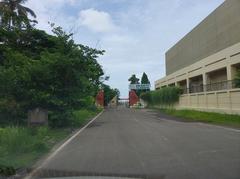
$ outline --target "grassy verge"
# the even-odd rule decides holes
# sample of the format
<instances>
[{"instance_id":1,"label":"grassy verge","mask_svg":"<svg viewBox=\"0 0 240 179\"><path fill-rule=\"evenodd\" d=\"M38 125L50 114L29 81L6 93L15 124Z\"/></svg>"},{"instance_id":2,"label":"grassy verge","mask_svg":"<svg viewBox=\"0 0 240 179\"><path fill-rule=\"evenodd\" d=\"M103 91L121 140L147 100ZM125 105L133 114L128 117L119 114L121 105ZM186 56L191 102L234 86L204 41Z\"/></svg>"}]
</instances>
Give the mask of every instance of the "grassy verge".
<instances>
[{"instance_id":1,"label":"grassy verge","mask_svg":"<svg viewBox=\"0 0 240 179\"><path fill-rule=\"evenodd\" d=\"M209 112L204 112L192 110L184 110L166 109L160 109L160 111L166 114L177 117L182 118L189 121L196 121L201 122L210 123L214 124L227 126L240 128L240 115L236 115L224 114Z\"/></svg>"},{"instance_id":2,"label":"grassy verge","mask_svg":"<svg viewBox=\"0 0 240 179\"><path fill-rule=\"evenodd\" d=\"M98 109L95 111L83 109L84 110L75 111L73 114L74 118L73 116L73 121L72 125L75 127L79 127L83 125L91 118L92 118L102 110Z\"/></svg>"},{"instance_id":3,"label":"grassy verge","mask_svg":"<svg viewBox=\"0 0 240 179\"><path fill-rule=\"evenodd\" d=\"M9 127L3 126L5 127L0 127L0 169L6 166L11 167L15 169L28 167L32 165L35 161L48 152L55 144L59 142L65 138L69 135L71 131L69 127L64 128L56 129L45 127L37 127L33 128L23 127L13 127L7 126ZM74 117L73 122L71 128L77 128L81 126L98 113L100 112L99 110L95 111L85 110L74 111Z\"/></svg>"},{"instance_id":4,"label":"grassy verge","mask_svg":"<svg viewBox=\"0 0 240 179\"><path fill-rule=\"evenodd\" d=\"M45 127L34 128L18 127L8 127L0 129L0 165L5 166L10 166L16 168L14 169L30 166L37 159L43 154L49 151L54 144L58 142L64 138L68 135L70 131L65 129L52 129Z\"/></svg>"}]
</instances>

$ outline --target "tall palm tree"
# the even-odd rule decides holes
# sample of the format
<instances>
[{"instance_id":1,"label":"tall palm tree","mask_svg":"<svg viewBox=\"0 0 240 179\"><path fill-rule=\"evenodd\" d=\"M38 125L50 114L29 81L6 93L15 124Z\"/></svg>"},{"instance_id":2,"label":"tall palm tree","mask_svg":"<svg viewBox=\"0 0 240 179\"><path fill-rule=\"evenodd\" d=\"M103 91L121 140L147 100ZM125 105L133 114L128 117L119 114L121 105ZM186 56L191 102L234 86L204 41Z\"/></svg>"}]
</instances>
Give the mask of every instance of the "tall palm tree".
<instances>
[{"instance_id":1,"label":"tall palm tree","mask_svg":"<svg viewBox=\"0 0 240 179\"><path fill-rule=\"evenodd\" d=\"M23 4L28 0L0 0L0 13L1 21L0 21L2 25L8 26L8 28L12 28L10 27L15 26L21 27L24 23L27 26L29 26L31 21L32 20L28 19L28 15L29 13L32 17L36 18L36 14L29 8L22 5Z\"/></svg>"}]
</instances>

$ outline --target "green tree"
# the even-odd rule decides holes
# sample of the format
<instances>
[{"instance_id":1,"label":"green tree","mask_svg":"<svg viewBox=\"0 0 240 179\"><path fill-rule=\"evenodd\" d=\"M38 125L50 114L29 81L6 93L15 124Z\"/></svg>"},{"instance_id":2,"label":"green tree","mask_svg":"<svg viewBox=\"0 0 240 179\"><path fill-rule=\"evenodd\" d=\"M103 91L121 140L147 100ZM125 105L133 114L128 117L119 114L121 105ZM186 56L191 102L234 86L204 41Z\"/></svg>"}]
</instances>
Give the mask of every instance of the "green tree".
<instances>
[{"instance_id":1,"label":"green tree","mask_svg":"<svg viewBox=\"0 0 240 179\"><path fill-rule=\"evenodd\" d=\"M141 79L141 84L150 84L150 82L146 73L144 72Z\"/></svg>"},{"instance_id":2,"label":"green tree","mask_svg":"<svg viewBox=\"0 0 240 179\"><path fill-rule=\"evenodd\" d=\"M27 110L37 107L41 107L49 110L50 114L50 123L60 126L68 124L73 110L85 107L89 102L89 98L94 96L102 83L102 79L104 74L101 66L97 61L98 56L103 55L104 51L100 51L74 42L71 34L67 34L59 27L53 27L53 33L56 35L50 35L36 29L25 31L14 30L12 31L4 31L4 43L0 46L1 50L0 57L0 113L16 114L16 116L26 118ZM24 42L16 45L15 40Z\"/></svg>"},{"instance_id":3,"label":"green tree","mask_svg":"<svg viewBox=\"0 0 240 179\"><path fill-rule=\"evenodd\" d=\"M36 21L35 20L31 20L27 17L29 13L32 17L36 18L36 14L29 8L22 5L23 4L27 1L25 0L2 0L0 3L0 17L1 27L7 27L8 31L9 30L13 27L17 27L20 28L25 27L27 28L31 26L30 23L32 22L36 23Z\"/></svg>"},{"instance_id":4,"label":"green tree","mask_svg":"<svg viewBox=\"0 0 240 179\"><path fill-rule=\"evenodd\" d=\"M120 97L120 93L119 89L115 88L114 91L118 99Z\"/></svg>"},{"instance_id":5,"label":"green tree","mask_svg":"<svg viewBox=\"0 0 240 179\"><path fill-rule=\"evenodd\" d=\"M134 73L128 80L129 82L130 80L130 84L139 84L139 80Z\"/></svg>"},{"instance_id":6,"label":"green tree","mask_svg":"<svg viewBox=\"0 0 240 179\"><path fill-rule=\"evenodd\" d=\"M104 84L103 83L102 88L104 91L104 104L106 107L109 103L115 96L119 97L120 95L120 94L119 90L115 88L116 89L112 89L109 85Z\"/></svg>"}]
</instances>

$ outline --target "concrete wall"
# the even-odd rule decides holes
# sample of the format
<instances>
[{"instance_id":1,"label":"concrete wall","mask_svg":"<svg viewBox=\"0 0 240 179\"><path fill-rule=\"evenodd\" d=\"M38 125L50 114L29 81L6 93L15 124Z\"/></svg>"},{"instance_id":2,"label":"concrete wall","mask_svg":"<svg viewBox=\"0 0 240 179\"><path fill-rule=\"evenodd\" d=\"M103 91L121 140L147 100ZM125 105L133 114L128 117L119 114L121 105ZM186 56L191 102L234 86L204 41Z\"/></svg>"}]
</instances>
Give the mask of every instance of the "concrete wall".
<instances>
[{"instance_id":1,"label":"concrete wall","mask_svg":"<svg viewBox=\"0 0 240 179\"><path fill-rule=\"evenodd\" d=\"M215 112L233 114L240 114L240 89L238 88L239 89L226 90L211 92L201 93L187 94L180 96L179 104L176 105L175 108L180 109L191 109L203 111Z\"/></svg>"},{"instance_id":2,"label":"concrete wall","mask_svg":"<svg viewBox=\"0 0 240 179\"><path fill-rule=\"evenodd\" d=\"M181 40L166 53L166 71L167 75L168 75L190 65L194 63L211 55L216 53L221 50L240 42L240 0L227 0L197 26Z\"/></svg>"}]
</instances>

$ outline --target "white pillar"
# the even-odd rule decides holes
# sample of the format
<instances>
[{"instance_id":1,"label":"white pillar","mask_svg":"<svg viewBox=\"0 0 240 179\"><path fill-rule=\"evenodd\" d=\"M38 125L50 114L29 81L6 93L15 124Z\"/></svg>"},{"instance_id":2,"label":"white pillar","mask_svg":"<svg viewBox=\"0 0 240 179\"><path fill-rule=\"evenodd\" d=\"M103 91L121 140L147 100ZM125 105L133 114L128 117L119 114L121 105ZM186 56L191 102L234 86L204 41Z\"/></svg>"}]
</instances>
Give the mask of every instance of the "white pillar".
<instances>
[{"instance_id":1,"label":"white pillar","mask_svg":"<svg viewBox=\"0 0 240 179\"><path fill-rule=\"evenodd\" d=\"M231 65L227 65L227 80L233 80L234 78L232 67Z\"/></svg>"},{"instance_id":2,"label":"white pillar","mask_svg":"<svg viewBox=\"0 0 240 179\"><path fill-rule=\"evenodd\" d=\"M190 93L190 82L189 78L186 79L187 85L186 83L187 89L187 93Z\"/></svg>"},{"instance_id":3,"label":"white pillar","mask_svg":"<svg viewBox=\"0 0 240 179\"><path fill-rule=\"evenodd\" d=\"M229 64L228 66L227 64L227 80L234 80L235 76L237 72L237 69L233 66Z\"/></svg>"}]
</instances>

